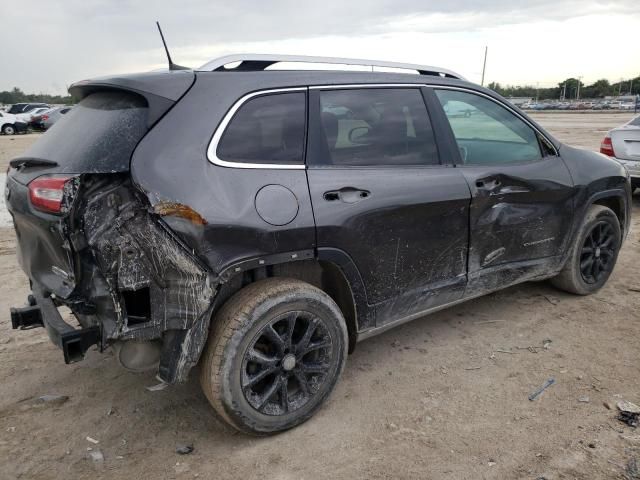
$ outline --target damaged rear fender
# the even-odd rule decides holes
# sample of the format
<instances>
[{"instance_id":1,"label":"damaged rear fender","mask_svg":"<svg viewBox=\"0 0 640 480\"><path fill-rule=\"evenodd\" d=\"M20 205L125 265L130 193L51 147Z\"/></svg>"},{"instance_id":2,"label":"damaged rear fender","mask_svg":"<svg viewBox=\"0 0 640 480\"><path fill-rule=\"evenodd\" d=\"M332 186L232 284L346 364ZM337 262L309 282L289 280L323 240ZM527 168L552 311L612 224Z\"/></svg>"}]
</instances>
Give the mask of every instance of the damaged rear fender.
<instances>
[{"instance_id":1,"label":"damaged rear fender","mask_svg":"<svg viewBox=\"0 0 640 480\"><path fill-rule=\"evenodd\" d=\"M108 290L104 298L111 298L115 318L101 320L103 341L111 343L117 340L162 340L163 344L158 375L166 383L184 382L190 370L197 362L207 339L210 317L216 292L217 279L200 260L194 256L151 209L143 196L138 193L127 178L113 174L87 177L81 218L88 247Z\"/></svg>"}]
</instances>

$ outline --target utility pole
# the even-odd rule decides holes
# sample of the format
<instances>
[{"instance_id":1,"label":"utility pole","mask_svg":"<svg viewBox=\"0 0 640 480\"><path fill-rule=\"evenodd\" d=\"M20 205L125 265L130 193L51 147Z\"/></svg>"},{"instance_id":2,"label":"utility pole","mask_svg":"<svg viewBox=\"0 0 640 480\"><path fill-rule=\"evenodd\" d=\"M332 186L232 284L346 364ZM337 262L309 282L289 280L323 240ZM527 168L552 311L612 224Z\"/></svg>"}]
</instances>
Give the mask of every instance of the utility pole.
<instances>
[{"instance_id":1,"label":"utility pole","mask_svg":"<svg viewBox=\"0 0 640 480\"><path fill-rule=\"evenodd\" d=\"M536 104L538 103L539 99L539 90L538 85L539 87L539 82L536 82Z\"/></svg>"},{"instance_id":2,"label":"utility pole","mask_svg":"<svg viewBox=\"0 0 640 480\"><path fill-rule=\"evenodd\" d=\"M577 102L579 100L580 88L581 80L583 77L584 76L579 76L578 79L577 91L576 98Z\"/></svg>"},{"instance_id":3,"label":"utility pole","mask_svg":"<svg viewBox=\"0 0 640 480\"><path fill-rule=\"evenodd\" d=\"M487 58L488 46L485 46L485 50L484 57L482 73L481 86L484 86L485 73L486 65Z\"/></svg>"},{"instance_id":4,"label":"utility pole","mask_svg":"<svg viewBox=\"0 0 640 480\"><path fill-rule=\"evenodd\" d=\"M567 81L565 81L562 93L562 97L561 100L564 101L566 100L566 93L567 85Z\"/></svg>"},{"instance_id":5,"label":"utility pole","mask_svg":"<svg viewBox=\"0 0 640 480\"><path fill-rule=\"evenodd\" d=\"M618 97L622 96L621 95L621 91L622 87L623 78L620 78L619 88L619 92Z\"/></svg>"}]
</instances>

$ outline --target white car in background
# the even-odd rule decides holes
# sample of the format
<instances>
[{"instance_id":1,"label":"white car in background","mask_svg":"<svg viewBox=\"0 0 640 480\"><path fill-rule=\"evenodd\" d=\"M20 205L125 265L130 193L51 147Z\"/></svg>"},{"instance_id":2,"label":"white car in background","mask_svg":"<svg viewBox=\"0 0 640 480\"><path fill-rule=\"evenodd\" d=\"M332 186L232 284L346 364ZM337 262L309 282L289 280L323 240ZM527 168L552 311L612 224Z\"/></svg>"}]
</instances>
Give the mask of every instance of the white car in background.
<instances>
[{"instance_id":1,"label":"white car in background","mask_svg":"<svg viewBox=\"0 0 640 480\"><path fill-rule=\"evenodd\" d=\"M27 123L19 119L16 115L12 114L2 111L0 114L0 133L7 135L13 135L17 133L27 131Z\"/></svg>"},{"instance_id":2,"label":"white car in background","mask_svg":"<svg viewBox=\"0 0 640 480\"><path fill-rule=\"evenodd\" d=\"M636 107L635 106L634 102L620 102L618 108L624 110L632 110Z\"/></svg>"},{"instance_id":3,"label":"white car in background","mask_svg":"<svg viewBox=\"0 0 640 480\"><path fill-rule=\"evenodd\" d=\"M614 158L624 165L630 174L633 188L640 188L640 115L634 118L627 123L611 130L607 133L601 144L600 152Z\"/></svg>"}]
</instances>

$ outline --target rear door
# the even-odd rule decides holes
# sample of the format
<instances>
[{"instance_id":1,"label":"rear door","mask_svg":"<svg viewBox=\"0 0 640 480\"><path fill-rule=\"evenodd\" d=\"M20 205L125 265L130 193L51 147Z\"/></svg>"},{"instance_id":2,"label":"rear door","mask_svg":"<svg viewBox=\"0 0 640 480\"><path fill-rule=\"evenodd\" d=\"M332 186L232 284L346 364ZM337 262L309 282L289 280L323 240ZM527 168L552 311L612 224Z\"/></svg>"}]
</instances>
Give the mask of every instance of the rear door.
<instances>
[{"instance_id":1,"label":"rear door","mask_svg":"<svg viewBox=\"0 0 640 480\"><path fill-rule=\"evenodd\" d=\"M329 248L341 250L350 256L363 280L368 304L374 309L377 325L459 299L465 288L468 241L468 212L470 193L462 174L450 165L441 164L436 138L420 87L312 87L310 91L310 122L307 172L317 230L317 244L320 249Z\"/></svg>"},{"instance_id":2,"label":"rear door","mask_svg":"<svg viewBox=\"0 0 640 480\"><path fill-rule=\"evenodd\" d=\"M435 88L435 94L443 108L440 112L446 117L459 151L460 162L457 169L465 176L472 193L470 221L469 281L471 289L489 290L544 273L555 267L566 248L573 217L573 184L568 170L552 145L538 132L513 111L487 95L465 89ZM464 115L452 113L461 111L470 112Z\"/></svg>"}]
</instances>

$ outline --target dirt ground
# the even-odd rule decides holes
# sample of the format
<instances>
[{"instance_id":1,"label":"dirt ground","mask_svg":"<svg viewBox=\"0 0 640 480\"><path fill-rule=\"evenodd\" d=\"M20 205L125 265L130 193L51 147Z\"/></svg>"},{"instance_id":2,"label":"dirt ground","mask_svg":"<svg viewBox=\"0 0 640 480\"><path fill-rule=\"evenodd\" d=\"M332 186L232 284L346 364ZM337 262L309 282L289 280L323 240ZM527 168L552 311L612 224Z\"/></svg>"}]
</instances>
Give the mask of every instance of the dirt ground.
<instances>
[{"instance_id":1,"label":"dirt ground","mask_svg":"<svg viewBox=\"0 0 640 480\"><path fill-rule=\"evenodd\" d=\"M143 387L156 384L152 374L131 374L120 368L111 353L90 352L84 362L64 366L61 352L51 345L43 329L11 331L8 308L23 303L28 291L26 278L16 264L13 230L0 229L0 311L5 312L0 319L0 479L42 479L81 478L192 479L327 479L350 478L393 479L599 479L634 478L627 465L636 457L640 468L640 431L616 420L615 402L624 399L640 404L640 281L635 266L640 263L640 196L635 196L633 226L608 285L596 295L581 298L558 291L545 283L528 283L469 302L413 322L359 344L330 400L313 419L296 429L270 438L251 438L233 431L214 416L193 374L190 383L151 393ZM563 141L596 150L605 132L629 119L631 114L535 114L535 118ZM36 136L0 137L0 166L27 146ZM533 402L527 396L551 377L557 382ZM68 395L67 402L39 402L35 399L46 394ZM193 454L177 455L177 444L194 444ZM99 462L89 457L100 450L105 460Z\"/></svg>"}]
</instances>

